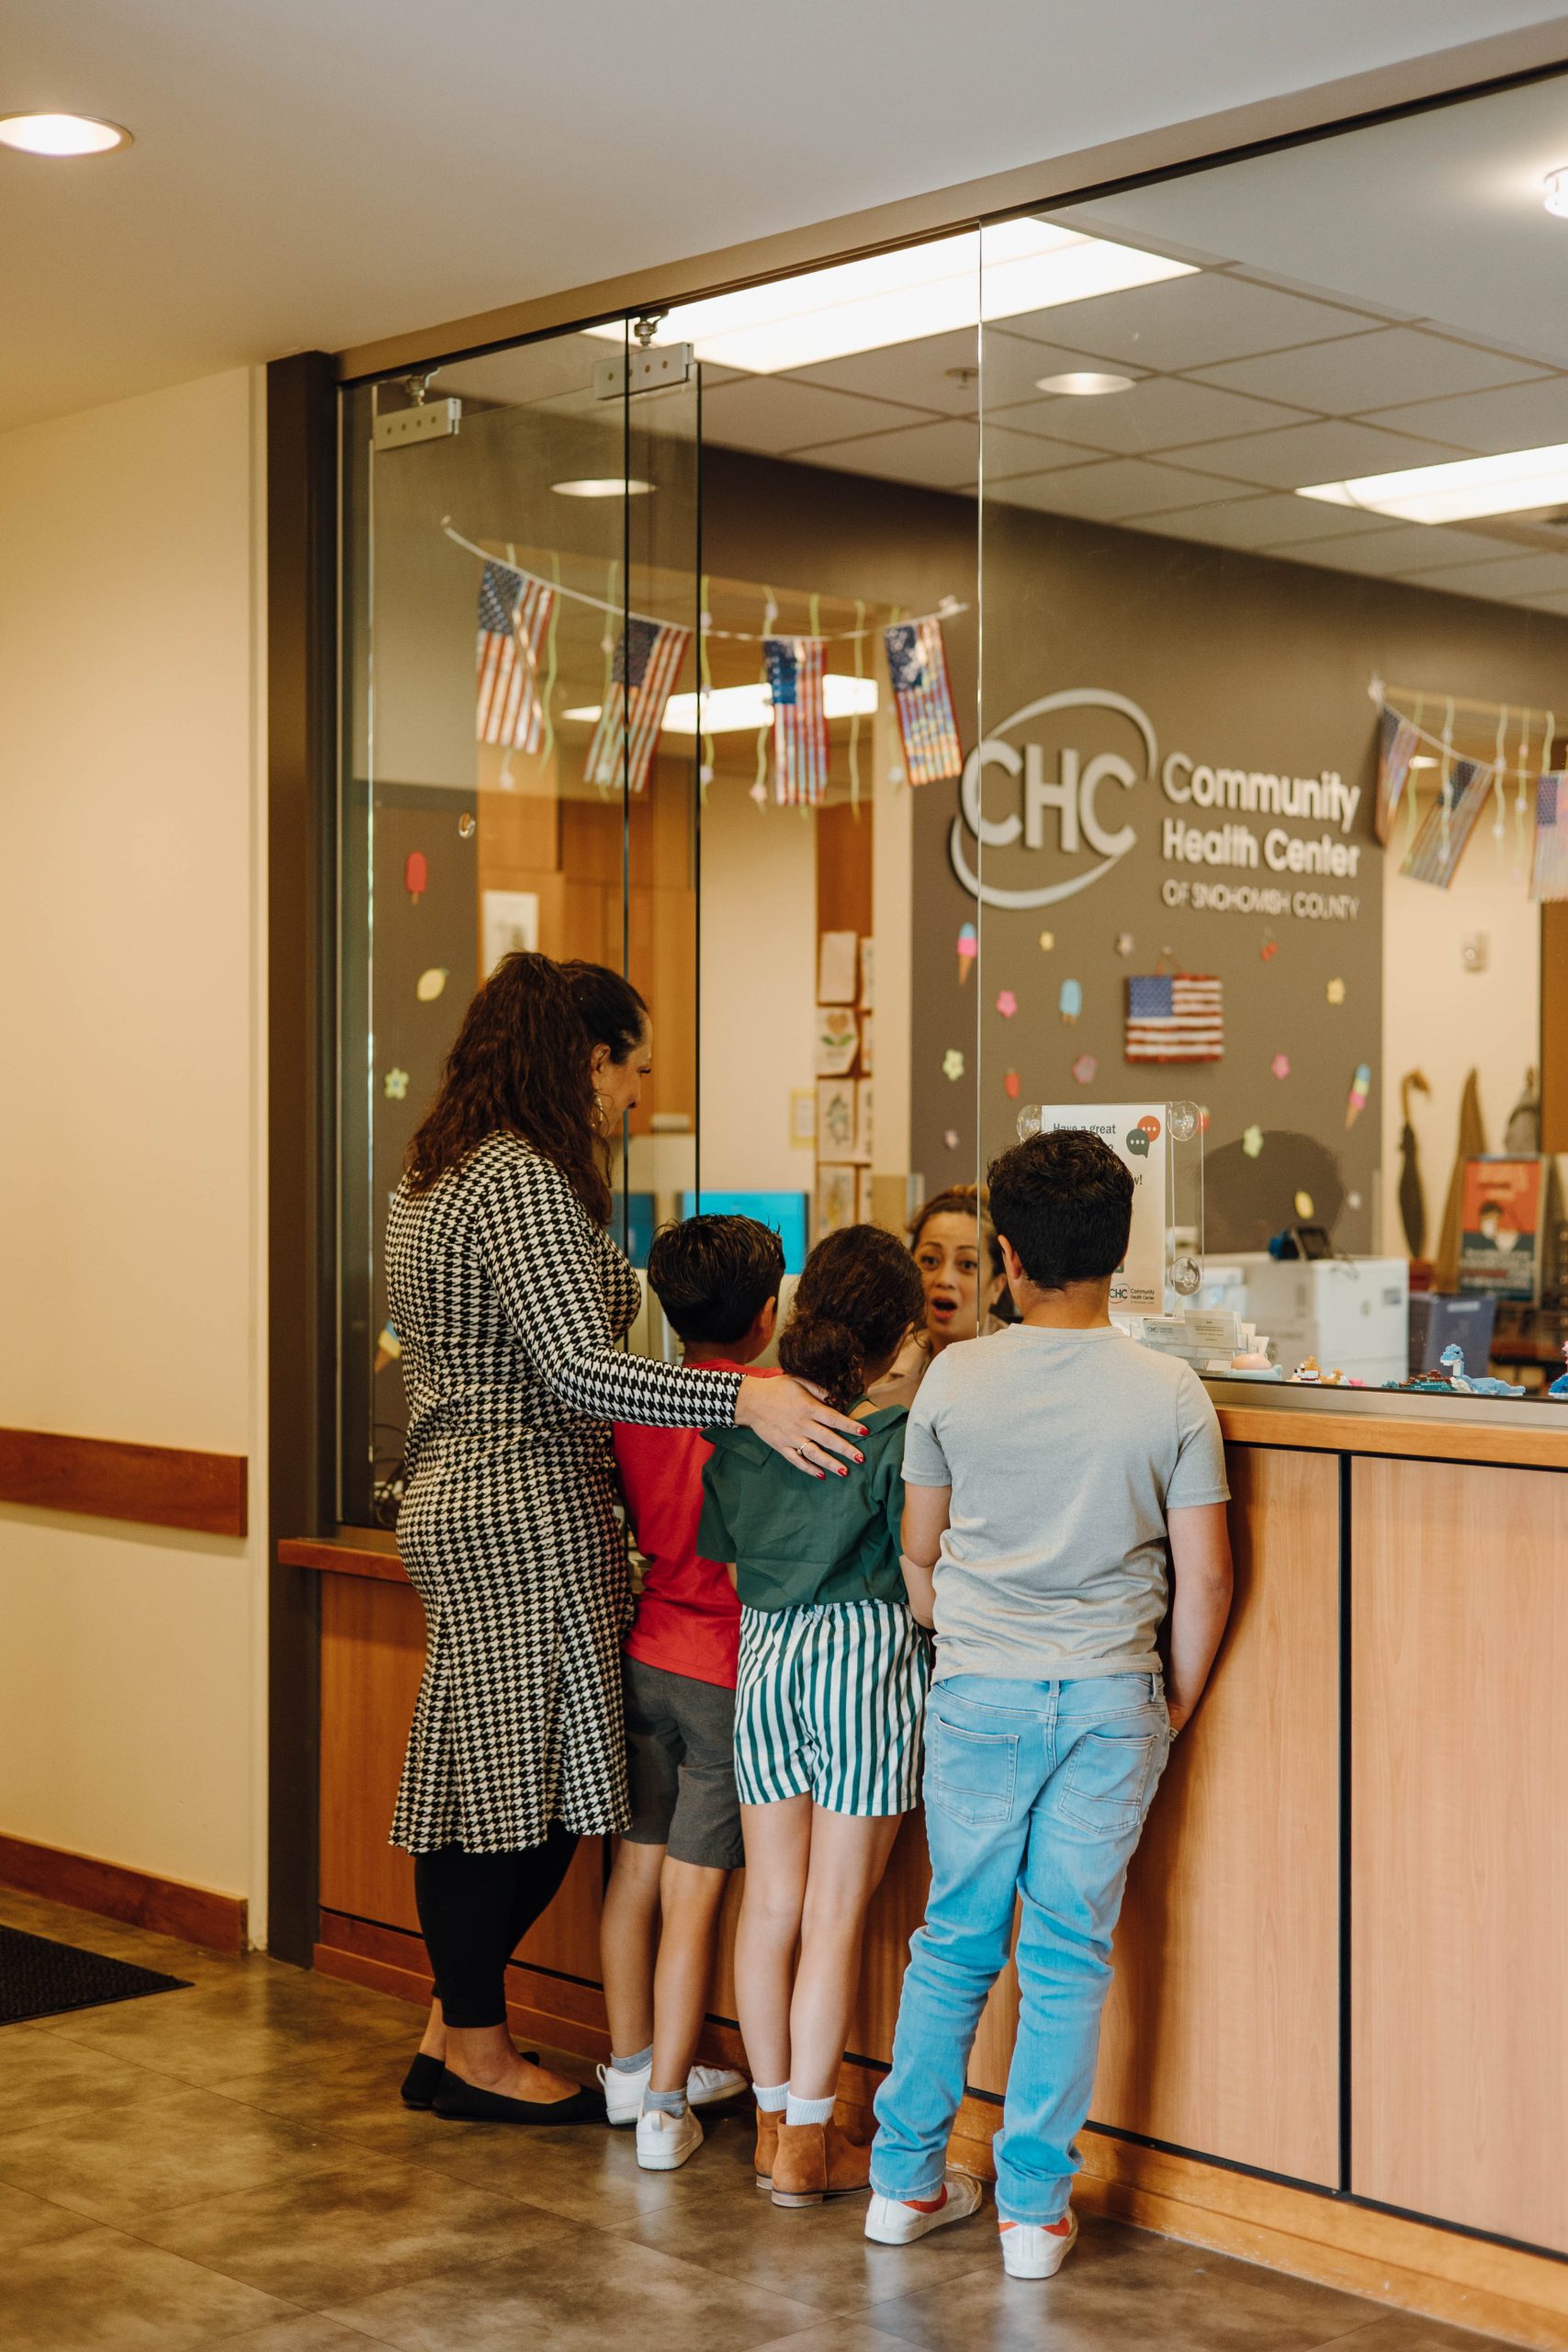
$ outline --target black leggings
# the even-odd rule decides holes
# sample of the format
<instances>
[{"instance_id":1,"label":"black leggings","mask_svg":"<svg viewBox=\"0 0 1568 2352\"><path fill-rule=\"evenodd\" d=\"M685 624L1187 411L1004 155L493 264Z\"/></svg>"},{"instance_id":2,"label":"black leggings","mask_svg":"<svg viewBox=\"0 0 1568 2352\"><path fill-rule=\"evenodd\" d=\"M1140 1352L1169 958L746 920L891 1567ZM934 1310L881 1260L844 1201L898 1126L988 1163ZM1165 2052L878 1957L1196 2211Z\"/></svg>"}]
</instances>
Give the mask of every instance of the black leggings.
<instances>
[{"instance_id":1,"label":"black leggings","mask_svg":"<svg viewBox=\"0 0 1568 2352\"><path fill-rule=\"evenodd\" d=\"M506 2022L505 1968L516 1946L557 1894L575 1852L579 1836L555 1823L543 1845L515 1852L471 1854L456 1845L414 1857L414 1885L419 1918L446 2023L461 2030L488 2027Z\"/></svg>"}]
</instances>

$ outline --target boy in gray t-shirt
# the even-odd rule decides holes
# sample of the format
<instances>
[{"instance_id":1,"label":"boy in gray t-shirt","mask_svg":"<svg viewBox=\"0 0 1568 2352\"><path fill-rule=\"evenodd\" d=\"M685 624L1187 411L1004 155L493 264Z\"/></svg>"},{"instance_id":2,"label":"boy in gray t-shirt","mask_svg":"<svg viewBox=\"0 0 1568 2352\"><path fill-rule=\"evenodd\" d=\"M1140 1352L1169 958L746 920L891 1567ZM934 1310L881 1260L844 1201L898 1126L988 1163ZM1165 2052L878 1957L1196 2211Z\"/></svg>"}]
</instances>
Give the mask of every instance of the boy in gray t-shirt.
<instances>
[{"instance_id":1,"label":"boy in gray t-shirt","mask_svg":"<svg viewBox=\"0 0 1568 2352\"><path fill-rule=\"evenodd\" d=\"M868 2237L900 2244L976 2210L978 2185L943 2166L976 2027L1008 1953L1020 1896L1020 2018L996 2159L1002 2254L1009 2274L1043 2278L1058 2269L1077 2233L1068 2199L1091 2087L1123 1879L1170 1747L1198 1702L1226 1622L1232 1590L1224 1452L1213 1403L1190 1368L1131 1342L1109 1322L1110 1284L1128 1245L1134 1180L1100 1139L1075 1130L1020 1143L990 1169L990 1205L1020 1324L937 1357L912 1408L905 1445L904 1574L914 1615L935 1627L938 1651L926 1724L925 1811L932 1875L925 1924L911 1943L890 2073L877 2097ZM1169 1608L1168 1695L1155 1639Z\"/></svg>"}]
</instances>

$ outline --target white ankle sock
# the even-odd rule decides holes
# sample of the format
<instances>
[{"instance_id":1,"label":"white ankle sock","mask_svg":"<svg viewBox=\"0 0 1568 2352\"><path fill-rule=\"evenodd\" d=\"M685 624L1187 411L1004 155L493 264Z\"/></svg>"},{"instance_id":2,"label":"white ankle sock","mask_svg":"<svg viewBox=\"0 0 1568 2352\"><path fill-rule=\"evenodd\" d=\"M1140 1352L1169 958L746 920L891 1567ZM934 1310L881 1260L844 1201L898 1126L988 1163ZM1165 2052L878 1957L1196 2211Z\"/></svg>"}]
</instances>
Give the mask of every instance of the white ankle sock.
<instances>
[{"instance_id":1,"label":"white ankle sock","mask_svg":"<svg viewBox=\"0 0 1568 2352\"><path fill-rule=\"evenodd\" d=\"M783 2113L786 2109L788 2098L788 2084L773 2086L765 2086L754 2084L753 2090L758 2108L764 2112Z\"/></svg>"},{"instance_id":2,"label":"white ankle sock","mask_svg":"<svg viewBox=\"0 0 1568 2352\"><path fill-rule=\"evenodd\" d=\"M792 2093L788 2096L785 2120L789 2126L825 2123L831 2120L835 2102L833 2097L813 2099L800 2098Z\"/></svg>"}]
</instances>

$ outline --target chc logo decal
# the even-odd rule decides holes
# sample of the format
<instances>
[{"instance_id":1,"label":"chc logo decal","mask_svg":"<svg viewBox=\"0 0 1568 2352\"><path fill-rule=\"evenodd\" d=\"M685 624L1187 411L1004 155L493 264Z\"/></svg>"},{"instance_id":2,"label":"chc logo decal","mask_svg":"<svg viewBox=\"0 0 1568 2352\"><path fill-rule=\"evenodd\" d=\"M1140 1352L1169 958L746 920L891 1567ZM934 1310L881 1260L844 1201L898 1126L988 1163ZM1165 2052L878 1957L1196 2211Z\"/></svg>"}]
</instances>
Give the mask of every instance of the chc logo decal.
<instances>
[{"instance_id":1,"label":"chc logo decal","mask_svg":"<svg viewBox=\"0 0 1568 2352\"><path fill-rule=\"evenodd\" d=\"M984 903L1000 908L1034 909L1074 896L1103 877L1134 844L1138 835L1129 822L1111 831L1104 822L1100 804L1100 786L1112 783L1125 790L1156 772L1158 757L1155 730L1145 713L1129 698L1106 689L1067 689L1030 703L974 748L965 763L961 785L961 815L953 820L949 842L951 865L964 890ZM1100 862L1068 880L1034 889L1007 889L984 881L970 868L964 847L965 827L982 848L1005 848L1021 840L1030 850L1044 847L1046 809L1056 810L1062 854L1077 854L1086 842ZM1143 761L1139 767L1115 752L1102 752L1081 763L1077 750L1064 748L1056 778L1045 775L1045 752L1038 743L1019 746L1006 739L1036 718L1067 709L1106 710L1124 718L1137 739ZM986 818L982 805L984 775L989 765L1022 781L1022 809L998 820Z\"/></svg>"},{"instance_id":2,"label":"chc logo decal","mask_svg":"<svg viewBox=\"0 0 1568 2352\"><path fill-rule=\"evenodd\" d=\"M948 845L953 870L966 894L997 909L1034 910L1076 895L1104 877L1134 846L1139 835L1131 821L1112 827L1102 787L1156 781L1178 813L1163 817L1158 855L1167 866L1223 868L1260 873L1259 885L1214 883L1172 876L1162 886L1162 903L1243 912L1294 913L1353 920L1359 901L1348 894L1292 893L1262 883L1261 873L1357 879L1364 844L1348 840L1363 792L1329 768L1309 776L1197 761L1178 749L1160 760L1153 724L1139 705L1111 690L1076 687L1025 705L976 746L965 763ZM970 864L964 831L983 849L1046 848L1047 811L1054 811L1061 856L1077 856L1087 848L1098 861L1067 879L1035 888L1008 888L982 879ZM1126 728L1139 764L1111 750L1084 760L1076 747L1062 748L1057 775L1047 776L1043 747L1008 740L1033 720L1068 709L1108 713ZM997 768L1021 785L1020 808L1001 819L985 815L983 797L987 769ZM1292 833L1278 822L1260 832L1240 819L1254 816L1286 818L1329 827L1314 838ZM1224 822L1203 826L1200 812L1224 812Z\"/></svg>"}]
</instances>

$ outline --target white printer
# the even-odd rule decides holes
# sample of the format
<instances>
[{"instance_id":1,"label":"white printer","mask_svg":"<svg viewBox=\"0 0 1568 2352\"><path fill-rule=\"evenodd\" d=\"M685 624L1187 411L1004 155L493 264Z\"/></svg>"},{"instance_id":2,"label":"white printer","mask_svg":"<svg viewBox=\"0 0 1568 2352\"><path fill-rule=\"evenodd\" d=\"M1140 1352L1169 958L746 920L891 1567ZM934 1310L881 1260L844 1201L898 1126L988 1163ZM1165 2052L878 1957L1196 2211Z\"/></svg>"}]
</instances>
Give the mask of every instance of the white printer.
<instances>
[{"instance_id":1,"label":"white printer","mask_svg":"<svg viewBox=\"0 0 1568 2352\"><path fill-rule=\"evenodd\" d=\"M1325 1371L1341 1370L1371 1385L1405 1379L1408 1368L1409 1265L1404 1258L1275 1259L1261 1253L1230 1253L1225 1261L1226 1272L1239 1272L1246 1302L1244 1315L1271 1340L1274 1358L1288 1375L1308 1356L1314 1357ZM1224 1303L1236 1304L1233 1289Z\"/></svg>"}]
</instances>

